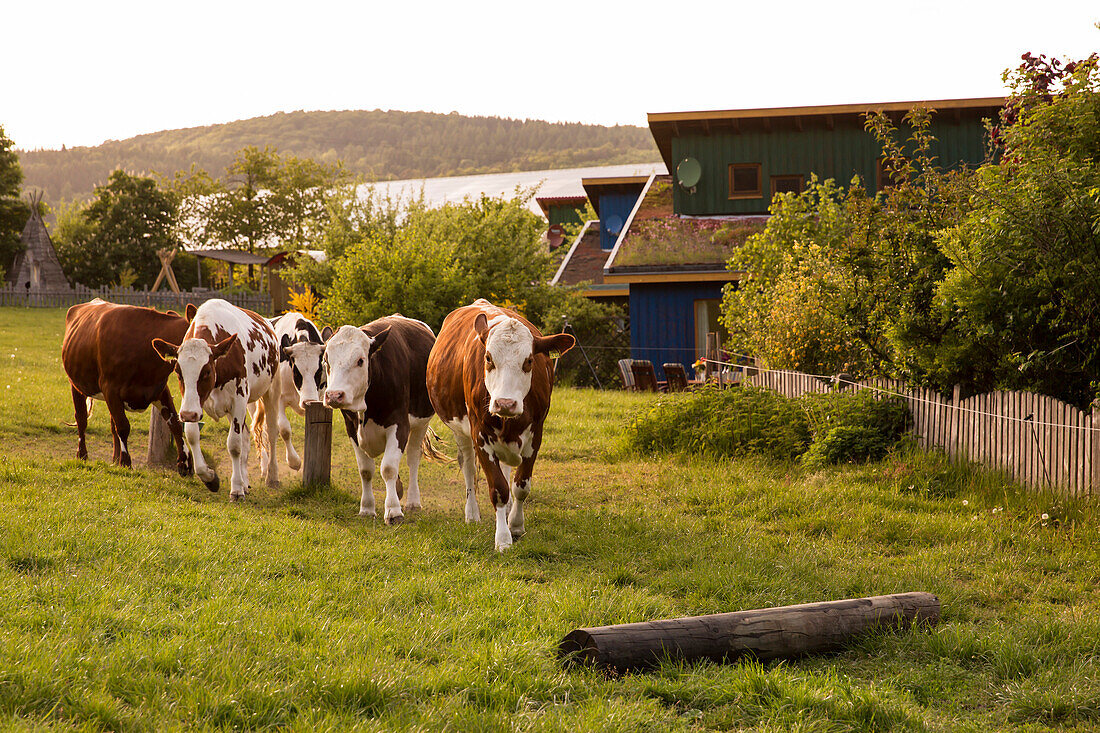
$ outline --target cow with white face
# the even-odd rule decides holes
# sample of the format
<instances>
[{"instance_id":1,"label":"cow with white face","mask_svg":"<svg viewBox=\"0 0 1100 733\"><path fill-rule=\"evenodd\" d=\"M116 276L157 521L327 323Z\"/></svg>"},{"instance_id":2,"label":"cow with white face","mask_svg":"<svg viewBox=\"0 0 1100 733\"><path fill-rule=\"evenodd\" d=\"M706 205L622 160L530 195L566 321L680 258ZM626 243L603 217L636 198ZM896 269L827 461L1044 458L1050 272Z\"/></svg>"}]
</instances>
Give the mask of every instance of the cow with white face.
<instances>
[{"instance_id":1,"label":"cow with white face","mask_svg":"<svg viewBox=\"0 0 1100 733\"><path fill-rule=\"evenodd\" d=\"M277 415L279 434L284 443L287 463L292 470L300 470L301 460L291 441L291 426L285 414L288 408L304 416L306 403L321 402L326 385L326 379L322 363L325 346L323 341L332 336L333 331L329 326L320 332L313 322L300 313L290 312L269 321L279 342L279 366L276 378L279 388ZM260 451L262 472L266 478L267 453L266 449L265 410L262 400L251 405L253 441Z\"/></svg>"},{"instance_id":2,"label":"cow with white face","mask_svg":"<svg viewBox=\"0 0 1100 733\"><path fill-rule=\"evenodd\" d=\"M374 483L380 473L385 493L384 519L387 524L399 523L404 517L400 500L403 492L399 476L401 454L407 454L409 485L406 509L419 509L421 505L418 472L425 439L433 412L425 386L426 364L436 338L427 324L395 314L374 321L360 328L342 326L326 343L324 356L327 384L324 399L325 405L342 411L347 433L353 445L361 479L360 516L376 516ZM374 461L381 457L380 471L376 475Z\"/></svg>"},{"instance_id":3,"label":"cow with white face","mask_svg":"<svg viewBox=\"0 0 1100 733\"><path fill-rule=\"evenodd\" d=\"M217 491L220 483L216 472L205 463L200 448L199 420L204 412L214 420L229 416L231 422L226 445L232 462L231 500L242 500L248 487L247 462L249 444L246 419L248 404L262 399L265 405L268 440L267 484L273 487L278 486L277 467L274 450L274 437L277 433L276 413L279 394L275 377L279 362L275 334L269 323L256 313L239 308L224 300L215 299L206 302L198 308L181 342L176 344L158 338L153 340L153 346L163 359L174 363L182 395L179 415L185 426L184 430L196 473L211 491Z\"/></svg>"},{"instance_id":4,"label":"cow with white face","mask_svg":"<svg viewBox=\"0 0 1100 733\"><path fill-rule=\"evenodd\" d=\"M446 317L428 362L427 387L434 409L455 434L467 495L465 514L467 523L481 520L475 493L477 464L483 469L496 513L495 548L502 551L525 533L523 503L530 493L533 468L541 444L543 425L549 411L554 375L552 356L567 352L575 343L574 337L565 333L546 336L518 314L480 299L454 311Z\"/></svg>"}]
</instances>

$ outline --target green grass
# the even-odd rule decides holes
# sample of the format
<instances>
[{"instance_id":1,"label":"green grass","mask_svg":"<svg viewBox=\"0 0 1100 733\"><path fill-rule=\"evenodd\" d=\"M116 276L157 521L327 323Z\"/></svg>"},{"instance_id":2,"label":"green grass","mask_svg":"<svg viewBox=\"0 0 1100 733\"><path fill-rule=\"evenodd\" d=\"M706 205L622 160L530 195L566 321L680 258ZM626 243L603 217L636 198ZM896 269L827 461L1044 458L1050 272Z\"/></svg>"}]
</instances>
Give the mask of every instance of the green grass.
<instances>
[{"instance_id":1,"label":"green grass","mask_svg":"<svg viewBox=\"0 0 1100 733\"><path fill-rule=\"evenodd\" d=\"M879 464L816 472L770 462L610 456L607 449L630 414L648 404L651 396L557 390L527 516L528 535L502 556L494 552L491 522L468 526L462 522L463 490L456 465L430 464L423 471L425 510L397 528L357 519L358 487L350 446L339 436L334 449L334 487L310 492L284 467L282 489L263 488L252 454L253 492L243 506L170 473L111 468L106 410L99 404L91 420L90 463L78 462L66 380L59 365L61 311L0 310L0 728L97 730L250 729L339 730L726 730L795 731L1088 729L1100 726L1100 569L1096 512L1090 504L1021 492L992 475L914 455L899 455ZM944 621L934 628L865 638L841 654L776 663L667 665L649 673L615 677L588 670L565 671L555 661L556 642L571 628L913 590L934 591L943 601ZM225 472L225 424L206 423L206 450ZM143 434L149 418L134 415L135 433Z\"/></svg>"}]
</instances>

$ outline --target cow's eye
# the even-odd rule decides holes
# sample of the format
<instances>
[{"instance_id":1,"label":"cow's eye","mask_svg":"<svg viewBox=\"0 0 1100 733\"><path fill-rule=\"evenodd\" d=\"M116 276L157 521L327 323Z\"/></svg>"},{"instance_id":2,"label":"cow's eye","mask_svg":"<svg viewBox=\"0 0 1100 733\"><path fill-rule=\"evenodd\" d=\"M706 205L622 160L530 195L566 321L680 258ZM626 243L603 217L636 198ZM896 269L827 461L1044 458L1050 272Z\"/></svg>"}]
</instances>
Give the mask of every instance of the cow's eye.
<instances>
[{"instance_id":1,"label":"cow's eye","mask_svg":"<svg viewBox=\"0 0 1100 733\"><path fill-rule=\"evenodd\" d=\"M357 362L357 367L362 367L364 364L364 358L360 357Z\"/></svg>"},{"instance_id":2,"label":"cow's eye","mask_svg":"<svg viewBox=\"0 0 1100 733\"><path fill-rule=\"evenodd\" d=\"M493 360L490 354L486 351L485 358L486 370L493 370L494 366Z\"/></svg>"},{"instance_id":3,"label":"cow's eye","mask_svg":"<svg viewBox=\"0 0 1100 733\"><path fill-rule=\"evenodd\" d=\"M527 372L531 371L533 363L533 357L529 355L525 360L523 364L523 371Z\"/></svg>"}]
</instances>

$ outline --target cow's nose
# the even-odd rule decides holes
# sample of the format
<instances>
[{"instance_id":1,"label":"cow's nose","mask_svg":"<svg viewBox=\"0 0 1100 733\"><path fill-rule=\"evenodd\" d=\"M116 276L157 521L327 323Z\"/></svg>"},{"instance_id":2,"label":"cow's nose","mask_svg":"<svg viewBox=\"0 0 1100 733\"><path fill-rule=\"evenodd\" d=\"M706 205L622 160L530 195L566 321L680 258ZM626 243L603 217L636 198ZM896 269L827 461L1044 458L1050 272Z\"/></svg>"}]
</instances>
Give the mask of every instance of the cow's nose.
<instances>
[{"instance_id":1,"label":"cow's nose","mask_svg":"<svg viewBox=\"0 0 1100 733\"><path fill-rule=\"evenodd\" d=\"M182 422L199 422L199 416L196 412L190 411L182 411L179 413L179 417Z\"/></svg>"},{"instance_id":2,"label":"cow's nose","mask_svg":"<svg viewBox=\"0 0 1100 733\"><path fill-rule=\"evenodd\" d=\"M496 409L495 412L510 415L515 415L517 412L517 401L513 399L497 398L495 402Z\"/></svg>"},{"instance_id":3,"label":"cow's nose","mask_svg":"<svg viewBox=\"0 0 1100 733\"><path fill-rule=\"evenodd\" d=\"M345 395L344 391L331 390L333 391L326 391L324 398L324 403L331 407L338 407L344 403Z\"/></svg>"}]
</instances>

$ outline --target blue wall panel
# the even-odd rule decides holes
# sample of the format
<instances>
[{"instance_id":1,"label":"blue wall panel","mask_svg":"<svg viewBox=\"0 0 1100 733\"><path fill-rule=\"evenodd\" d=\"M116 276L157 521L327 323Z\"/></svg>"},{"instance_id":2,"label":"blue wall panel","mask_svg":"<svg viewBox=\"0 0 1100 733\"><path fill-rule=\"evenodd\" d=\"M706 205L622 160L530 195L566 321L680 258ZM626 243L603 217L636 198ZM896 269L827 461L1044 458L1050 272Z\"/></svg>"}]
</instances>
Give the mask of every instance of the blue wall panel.
<instances>
[{"instance_id":1,"label":"blue wall panel","mask_svg":"<svg viewBox=\"0 0 1100 733\"><path fill-rule=\"evenodd\" d=\"M695 340L695 300L721 299L723 283L715 282L694 283L630 283L630 297L631 357L637 359L647 359L653 363L660 378L664 379L661 365L666 362L682 362L690 372L692 362L697 358Z\"/></svg>"},{"instance_id":2,"label":"blue wall panel","mask_svg":"<svg viewBox=\"0 0 1100 733\"><path fill-rule=\"evenodd\" d=\"M613 248L619 233L612 233L607 229L606 222L613 216L618 216L620 227L625 224L638 199L638 194L609 193L599 196L600 227L600 243L602 249L609 250Z\"/></svg>"}]
</instances>

